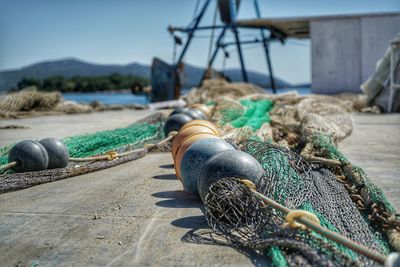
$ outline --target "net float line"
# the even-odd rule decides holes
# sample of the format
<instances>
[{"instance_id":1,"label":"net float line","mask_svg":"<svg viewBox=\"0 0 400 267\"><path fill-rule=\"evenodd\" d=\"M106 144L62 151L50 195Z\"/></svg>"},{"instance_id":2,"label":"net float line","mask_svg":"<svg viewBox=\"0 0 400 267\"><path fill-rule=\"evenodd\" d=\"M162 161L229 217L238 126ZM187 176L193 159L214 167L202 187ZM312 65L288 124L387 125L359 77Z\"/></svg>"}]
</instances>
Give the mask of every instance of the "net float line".
<instances>
[{"instance_id":1,"label":"net float line","mask_svg":"<svg viewBox=\"0 0 400 267\"><path fill-rule=\"evenodd\" d=\"M283 213L286 217L287 222L290 227L298 228L299 227L305 227L338 243L383 265L388 257L376 251L373 251L366 247L362 245L357 243L346 237L321 226L317 217L313 214L305 211L299 210L292 210L282 205L270 198L258 192L253 182L245 179L238 180L243 184L256 196L260 199L266 204Z\"/></svg>"}]
</instances>

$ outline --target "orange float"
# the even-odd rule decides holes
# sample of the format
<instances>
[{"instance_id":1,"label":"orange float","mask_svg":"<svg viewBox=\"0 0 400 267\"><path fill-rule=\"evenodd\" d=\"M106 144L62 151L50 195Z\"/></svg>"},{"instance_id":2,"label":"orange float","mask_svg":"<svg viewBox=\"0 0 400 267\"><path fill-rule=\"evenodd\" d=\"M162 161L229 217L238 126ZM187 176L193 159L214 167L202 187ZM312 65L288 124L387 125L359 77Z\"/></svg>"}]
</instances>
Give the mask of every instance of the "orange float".
<instances>
[{"instance_id":1,"label":"orange float","mask_svg":"<svg viewBox=\"0 0 400 267\"><path fill-rule=\"evenodd\" d=\"M177 176L181 181L180 172L180 167L181 161L183 156L186 151L192 144L201 139L208 138L221 138L213 134L205 133L200 133L188 137L184 140L178 148L177 151L174 161L175 171Z\"/></svg>"},{"instance_id":2,"label":"orange float","mask_svg":"<svg viewBox=\"0 0 400 267\"><path fill-rule=\"evenodd\" d=\"M174 159L179 146L186 138L195 134L203 133L207 133L215 135L215 131L211 129L208 127L201 125L192 125L192 126L181 129L175 137L174 136L172 147L172 155Z\"/></svg>"},{"instance_id":3,"label":"orange float","mask_svg":"<svg viewBox=\"0 0 400 267\"><path fill-rule=\"evenodd\" d=\"M182 130L189 127L196 126L204 126L209 128L214 131L217 136L219 136L220 135L219 130L214 124L206 120L194 120L184 124L184 126L179 130Z\"/></svg>"}]
</instances>

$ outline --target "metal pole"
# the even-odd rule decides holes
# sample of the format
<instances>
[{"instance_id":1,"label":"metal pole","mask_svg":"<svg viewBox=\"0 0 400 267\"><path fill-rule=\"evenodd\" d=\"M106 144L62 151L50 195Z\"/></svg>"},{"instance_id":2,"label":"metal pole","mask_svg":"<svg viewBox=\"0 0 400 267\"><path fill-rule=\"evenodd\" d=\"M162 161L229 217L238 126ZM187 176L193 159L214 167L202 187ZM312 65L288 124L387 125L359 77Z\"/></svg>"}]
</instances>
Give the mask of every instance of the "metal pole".
<instances>
[{"instance_id":1,"label":"metal pole","mask_svg":"<svg viewBox=\"0 0 400 267\"><path fill-rule=\"evenodd\" d=\"M212 56L211 57L208 62L207 68L206 69L203 74L203 76L200 82L199 86L201 86L201 84L206 75L207 72L211 67L216 58L216 57L221 46L221 42L226 32L227 26L225 26L218 37L218 38L216 42L216 46Z\"/></svg>"},{"instance_id":2,"label":"metal pole","mask_svg":"<svg viewBox=\"0 0 400 267\"><path fill-rule=\"evenodd\" d=\"M234 34L235 39L238 53L239 59L241 66L242 75L243 79L244 82L248 82L248 78L247 73L245 67L244 61L241 48L240 41L237 29L234 23L232 23L231 26L232 30Z\"/></svg>"},{"instance_id":3,"label":"metal pole","mask_svg":"<svg viewBox=\"0 0 400 267\"><path fill-rule=\"evenodd\" d=\"M177 65L182 61L192 40L194 33L196 30L211 0L207 0L204 4L200 12L195 21L195 23L193 27L190 30L188 35L189 35L185 45L176 64Z\"/></svg>"},{"instance_id":4,"label":"metal pole","mask_svg":"<svg viewBox=\"0 0 400 267\"><path fill-rule=\"evenodd\" d=\"M263 42L263 45L265 53L267 64L268 69L270 78L270 83L274 94L277 92L276 89L272 67L269 50L269 43L266 38L263 29L260 30L260 31ZM254 4L257 17L260 18L261 18L261 14L258 3L258 0L254 0Z\"/></svg>"},{"instance_id":5,"label":"metal pole","mask_svg":"<svg viewBox=\"0 0 400 267\"><path fill-rule=\"evenodd\" d=\"M221 42L226 32L227 26L225 26L221 32L216 42L216 46L212 56L209 61L208 64L207 68L210 68L215 60L218 53L219 49L221 46Z\"/></svg>"}]
</instances>

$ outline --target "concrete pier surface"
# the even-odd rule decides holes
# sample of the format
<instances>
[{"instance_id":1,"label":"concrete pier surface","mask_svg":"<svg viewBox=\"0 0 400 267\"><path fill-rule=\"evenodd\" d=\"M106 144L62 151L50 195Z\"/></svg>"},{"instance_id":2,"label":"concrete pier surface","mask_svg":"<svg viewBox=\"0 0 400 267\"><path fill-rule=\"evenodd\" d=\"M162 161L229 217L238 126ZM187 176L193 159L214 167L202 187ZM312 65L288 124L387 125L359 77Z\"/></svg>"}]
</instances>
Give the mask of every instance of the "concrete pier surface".
<instances>
[{"instance_id":1,"label":"concrete pier surface","mask_svg":"<svg viewBox=\"0 0 400 267\"><path fill-rule=\"evenodd\" d=\"M0 262L2 266L84 266L88 265L117 266L240 266L263 265L263 259L255 255L248 257L228 247L199 244L187 242L187 237L194 231L199 231L209 228L201 211L202 203L196 198L182 190L182 186L174 174L170 153L156 153L137 160L108 169L0 195ZM381 187L395 207L400 211L400 115L375 115L355 114L355 132L340 144L340 148L352 162L362 167L369 173L372 180ZM149 111L116 111L102 113L45 117L7 121L0 121L0 126L12 124L30 126L29 129L0 130L0 146L28 138L32 139L50 136L61 137L119 127L123 127L149 114Z\"/></svg>"}]
</instances>

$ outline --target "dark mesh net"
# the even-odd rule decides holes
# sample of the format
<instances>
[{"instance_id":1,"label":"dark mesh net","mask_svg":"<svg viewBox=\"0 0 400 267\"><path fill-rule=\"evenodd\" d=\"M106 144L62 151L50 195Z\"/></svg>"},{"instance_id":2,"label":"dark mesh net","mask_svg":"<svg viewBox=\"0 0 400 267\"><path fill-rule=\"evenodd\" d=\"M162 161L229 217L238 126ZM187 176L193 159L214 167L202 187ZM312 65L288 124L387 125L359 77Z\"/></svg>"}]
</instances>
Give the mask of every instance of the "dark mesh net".
<instances>
[{"instance_id":1,"label":"dark mesh net","mask_svg":"<svg viewBox=\"0 0 400 267\"><path fill-rule=\"evenodd\" d=\"M205 202L206 209L205 213L210 227L219 235L225 238L228 244L252 249L268 255L275 264L331 266L338 265L373 265L374 262L365 257L361 256L349 249L318 234L284 227L284 217L282 213L264 205L261 201L254 196L248 188L235 179L224 179L214 184L210 189ZM341 234L376 251L380 251L385 254L389 252L389 247L382 234L365 220L341 183L336 180L336 176L329 170L318 164L310 165L297 154L286 149L267 143L253 141L243 144L242 149L250 154L260 162L265 171L264 177L256 186L258 191L291 209L299 209L308 211L316 215L320 220L322 226L330 230Z\"/></svg>"},{"instance_id":2,"label":"dark mesh net","mask_svg":"<svg viewBox=\"0 0 400 267\"><path fill-rule=\"evenodd\" d=\"M44 183L58 180L100 170L116 166L123 163L143 157L151 150L166 151L170 151L172 142L168 142L156 148L149 149L143 146L148 143L155 143L159 141L164 137L163 130L163 124L164 118L161 113L156 113L137 122L126 128L100 132L88 135L83 135L70 137L65 140L71 152L71 156L92 156L113 150L119 153L132 151L132 153L111 160L74 162L70 162L66 168L58 169L53 169L33 172L17 173L10 171L4 174L0 175L0 193L17 190ZM3 150L5 160L11 146ZM85 142L93 138L91 142L87 143ZM137 135L134 133L142 133Z\"/></svg>"}]
</instances>

